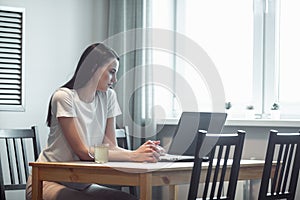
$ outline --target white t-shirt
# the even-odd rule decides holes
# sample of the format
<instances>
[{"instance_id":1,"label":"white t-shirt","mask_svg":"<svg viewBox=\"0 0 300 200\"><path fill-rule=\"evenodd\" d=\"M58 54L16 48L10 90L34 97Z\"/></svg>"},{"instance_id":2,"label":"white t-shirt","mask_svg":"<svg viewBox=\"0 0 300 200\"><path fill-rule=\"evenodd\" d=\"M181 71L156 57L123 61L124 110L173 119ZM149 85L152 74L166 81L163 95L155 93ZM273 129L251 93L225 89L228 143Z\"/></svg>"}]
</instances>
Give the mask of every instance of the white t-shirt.
<instances>
[{"instance_id":1,"label":"white t-shirt","mask_svg":"<svg viewBox=\"0 0 300 200\"><path fill-rule=\"evenodd\" d=\"M58 117L75 117L78 121L77 125L78 131L83 142L89 147L94 141L103 142L107 119L113 117L120 115L121 111L117 99L115 92L111 89L105 92L97 91L94 100L90 103L86 103L81 101L76 91L66 88L59 88L53 95L51 103L52 108L51 111L52 115L50 131L48 138L47 145L40 155L38 161L46 162L53 161L70 161L79 160L78 156L75 154L65 138L61 128L58 122Z\"/></svg>"}]
</instances>

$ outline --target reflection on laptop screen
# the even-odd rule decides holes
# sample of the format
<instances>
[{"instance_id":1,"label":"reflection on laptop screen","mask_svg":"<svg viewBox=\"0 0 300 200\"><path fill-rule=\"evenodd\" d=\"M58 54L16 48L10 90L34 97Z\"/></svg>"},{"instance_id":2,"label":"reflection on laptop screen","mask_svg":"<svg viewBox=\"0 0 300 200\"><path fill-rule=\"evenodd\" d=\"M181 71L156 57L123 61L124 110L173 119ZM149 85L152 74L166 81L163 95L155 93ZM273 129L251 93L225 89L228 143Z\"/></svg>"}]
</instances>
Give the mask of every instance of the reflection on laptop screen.
<instances>
[{"instance_id":1,"label":"reflection on laptop screen","mask_svg":"<svg viewBox=\"0 0 300 200\"><path fill-rule=\"evenodd\" d=\"M220 134L224 125L228 113L206 112L183 112L180 119L178 124L169 149L167 154L188 155L194 155L195 149L196 144L193 142L195 137L198 130L205 130L210 133Z\"/></svg>"}]
</instances>

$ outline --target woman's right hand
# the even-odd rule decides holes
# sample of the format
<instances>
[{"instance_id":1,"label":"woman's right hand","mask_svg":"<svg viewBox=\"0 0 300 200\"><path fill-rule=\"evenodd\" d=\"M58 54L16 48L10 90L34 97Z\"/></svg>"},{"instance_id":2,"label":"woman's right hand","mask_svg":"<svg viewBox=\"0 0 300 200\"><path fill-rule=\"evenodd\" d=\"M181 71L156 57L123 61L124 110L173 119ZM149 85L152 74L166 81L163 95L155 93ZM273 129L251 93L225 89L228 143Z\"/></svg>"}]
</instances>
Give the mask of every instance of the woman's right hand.
<instances>
[{"instance_id":1,"label":"woman's right hand","mask_svg":"<svg viewBox=\"0 0 300 200\"><path fill-rule=\"evenodd\" d=\"M137 149L133 151L132 150L132 155L130 159L131 161L140 162L157 162L159 159L160 154L161 156L162 147L159 146L160 142L161 141L153 141L149 140L146 142Z\"/></svg>"}]
</instances>

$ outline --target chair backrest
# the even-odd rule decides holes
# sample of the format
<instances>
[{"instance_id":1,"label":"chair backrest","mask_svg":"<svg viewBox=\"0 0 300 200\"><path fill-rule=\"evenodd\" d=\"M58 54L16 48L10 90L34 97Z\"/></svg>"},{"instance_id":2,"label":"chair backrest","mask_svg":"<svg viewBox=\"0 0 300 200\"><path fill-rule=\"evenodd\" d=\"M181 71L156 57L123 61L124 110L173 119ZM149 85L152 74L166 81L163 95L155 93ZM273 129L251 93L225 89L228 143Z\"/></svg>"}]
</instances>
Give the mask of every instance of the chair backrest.
<instances>
[{"instance_id":1,"label":"chair backrest","mask_svg":"<svg viewBox=\"0 0 300 200\"><path fill-rule=\"evenodd\" d=\"M201 171L203 163L208 163L208 167L206 171L207 172L203 178L200 178L205 181L201 186L201 193L202 193L201 197L204 199L222 199L233 200L235 197L236 188L238 177L242 152L244 144L245 131L240 130L236 133L232 134L208 134L204 131L200 130L195 138L197 140L196 147L194 164L192 172L189 191L188 196L188 200L192 200L196 199L198 192L200 177L202 176ZM227 180L229 185L225 188L224 184ZM202 152L209 152L207 155ZM209 147L212 150L208 150Z\"/></svg>"},{"instance_id":2,"label":"chair backrest","mask_svg":"<svg viewBox=\"0 0 300 200\"><path fill-rule=\"evenodd\" d=\"M117 128L115 132L117 141L119 146L123 148L131 150L132 149L131 146L129 137L128 132L128 127L126 126L123 128Z\"/></svg>"},{"instance_id":3,"label":"chair backrest","mask_svg":"<svg viewBox=\"0 0 300 200\"><path fill-rule=\"evenodd\" d=\"M36 160L40 152L40 146L38 137L37 132L37 126L32 126L31 128L25 129L0 129L0 139L1 143L6 145L1 145L0 164L0 178L1 188L0 199L5 200L5 190L18 190L25 189L28 176L29 176L29 169L28 160L32 159ZM30 147L32 150L34 155L30 157L29 152Z\"/></svg>"},{"instance_id":4,"label":"chair backrest","mask_svg":"<svg viewBox=\"0 0 300 200\"><path fill-rule=\"evenodd\" d=\"M272 199L285 199L292 200L295 198L295 194L296 190L299 173L300 161L300 133L280 133L276 130L271 130L269 136L268 145L266 153L265 162L260 188L259 195L259 200ZM272 171L272 167L274 170L274 163L275 165L275 171Z\"/></svg>"}]
</instances>

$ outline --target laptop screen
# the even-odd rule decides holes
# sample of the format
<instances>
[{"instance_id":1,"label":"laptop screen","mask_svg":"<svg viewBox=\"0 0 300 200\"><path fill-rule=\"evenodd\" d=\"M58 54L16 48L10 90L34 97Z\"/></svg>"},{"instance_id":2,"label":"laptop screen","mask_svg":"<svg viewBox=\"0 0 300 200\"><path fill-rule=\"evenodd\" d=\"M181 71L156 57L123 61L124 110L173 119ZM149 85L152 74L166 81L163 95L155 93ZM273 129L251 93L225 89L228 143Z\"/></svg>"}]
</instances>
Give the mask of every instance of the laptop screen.
<instances>
[{"instance_id":1,"label":"laptop screen","mask_svg":"<svg viewBox=\"0 0 300 200\"><path fill-rule=\"evenodd\" d=\"M222 130L227 117L227 113L209 112L183 112L180 119L168 151L169 154L186 155L194 155L196 143L194 142L194 138L198 130L205 130L209 133L216 134L220 134Z\"/></svg>"}]
</instances>

